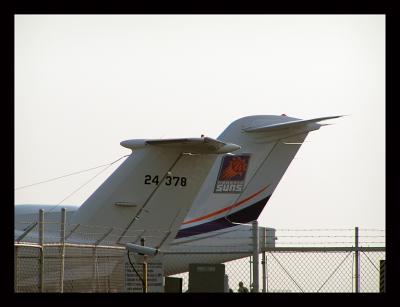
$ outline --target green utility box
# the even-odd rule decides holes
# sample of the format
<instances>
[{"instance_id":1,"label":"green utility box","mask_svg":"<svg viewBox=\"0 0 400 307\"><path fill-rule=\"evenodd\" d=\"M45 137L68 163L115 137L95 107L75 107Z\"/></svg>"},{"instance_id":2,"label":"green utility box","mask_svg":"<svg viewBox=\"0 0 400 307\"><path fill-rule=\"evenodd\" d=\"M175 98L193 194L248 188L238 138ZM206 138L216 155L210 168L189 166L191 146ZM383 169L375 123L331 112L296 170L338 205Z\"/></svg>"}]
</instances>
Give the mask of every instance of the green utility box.
<instances>
[{"instance_id":1,"label":"green utility box","mask_svg":"<svg viewBox=\"0 0 400 307\"><path fill-rule=\"evenodd\" d=\"M182 278L170 277L165 277L165 283L164 292L167 293L182 293Z\"/></svg>"},{"instance_id":2,"label":"green utility box","mask_svg":"<svg viewBox=\"0 0 400 307\"><path fill-rule=\"evenodd\" d=\"M207 293L216 292L223 293L225 289L225 264L189 264L189 292L200 292Z\"/></svg>"}]
</instances>

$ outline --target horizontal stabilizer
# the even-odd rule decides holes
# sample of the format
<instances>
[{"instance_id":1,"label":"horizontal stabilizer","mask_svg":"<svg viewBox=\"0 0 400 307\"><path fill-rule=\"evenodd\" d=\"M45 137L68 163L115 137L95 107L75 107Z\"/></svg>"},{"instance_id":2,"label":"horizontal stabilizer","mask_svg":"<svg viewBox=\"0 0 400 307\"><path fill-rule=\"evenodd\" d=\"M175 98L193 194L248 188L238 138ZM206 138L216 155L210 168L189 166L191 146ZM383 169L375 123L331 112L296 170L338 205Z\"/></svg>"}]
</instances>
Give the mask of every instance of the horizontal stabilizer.
<instances>
[{"instance_id":1,"label":"horizontal stabilizer","mask_svg":"<svg viewBox=\"0 0 400 307\"><path fill-rule=\"evenodd\" d=\"M331 116L329 117L323 117L306 120L297 120L285 122L274 124L256 127L250 127L243 129L243 131L248 132L266 132L279 130L283 129L294 128L298 128L306 125L312 123L316 123L320 121L325 120L342 117L343 116Z\"/></svg>"},{"instance_id":2,"label":"horizontal stabilizer","mask_svg":"<svg viewBox=\"0 0 400 307\"><path fill-rule=\"evenodd\" d=\"M146 146L161 146L165 148L181 148L183 152L187 153L200 154L220 154L232 152L241 148L239 145L234 144L230 143L226 143L212 138L206 137L202 137L200 138L188 138L166 139L137 139L122 141L121 146L131 149L138 149L142 148Z\"/></svg>"}]
</instances>

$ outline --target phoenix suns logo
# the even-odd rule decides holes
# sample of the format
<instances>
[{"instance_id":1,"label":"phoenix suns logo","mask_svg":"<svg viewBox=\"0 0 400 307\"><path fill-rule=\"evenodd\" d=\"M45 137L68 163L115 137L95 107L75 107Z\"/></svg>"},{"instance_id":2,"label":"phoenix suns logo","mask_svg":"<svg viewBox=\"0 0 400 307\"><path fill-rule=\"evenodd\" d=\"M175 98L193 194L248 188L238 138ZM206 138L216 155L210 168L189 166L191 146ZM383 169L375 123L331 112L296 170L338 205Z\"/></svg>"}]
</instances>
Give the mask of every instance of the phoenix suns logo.
<instances>
[{"instance_id":1,"label":"phoenix suns logo","mask_svg":"<svg viewBox=\"0 0 400 307\"><path fill-rule=\"evenodd\" d=\"M238 155L237 156L227 155L223 157L217 180L214 192L217 193L238 193L242 192L244 188L245 178L248 166L250 155Z\"/></svg>"}]
</instances>

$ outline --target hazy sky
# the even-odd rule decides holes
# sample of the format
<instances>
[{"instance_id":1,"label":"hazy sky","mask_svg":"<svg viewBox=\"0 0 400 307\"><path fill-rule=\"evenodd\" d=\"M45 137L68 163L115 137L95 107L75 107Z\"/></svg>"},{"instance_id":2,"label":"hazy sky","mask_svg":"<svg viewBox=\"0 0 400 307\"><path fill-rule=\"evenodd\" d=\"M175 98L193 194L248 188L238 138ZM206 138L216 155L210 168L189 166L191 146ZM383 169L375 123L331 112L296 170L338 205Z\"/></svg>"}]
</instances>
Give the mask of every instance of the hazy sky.
<instances>
[{"instance_id":1,"label":"hazy sky","mask_svg":"<svg viewBox=\"0 0 400 307\"><path fill-rule=\"evenodd\" d=\"M274 193L259 219L260 225L278 228L384 228L385 222L385 15L15 15L15 188L110 162L131 152L118 144L121 140L142 138L198 137L202 134L215 138L233 121L241 117L260 114L286 115L306 119L316 117L346 114L350 116L329 121L335 124L310 133ZM97 170L62 180L15 191L15 203L35 203L56 204L96 174ZM81 204L121 162L119 161L62 204Z\"/></svg>"}]
</instances>

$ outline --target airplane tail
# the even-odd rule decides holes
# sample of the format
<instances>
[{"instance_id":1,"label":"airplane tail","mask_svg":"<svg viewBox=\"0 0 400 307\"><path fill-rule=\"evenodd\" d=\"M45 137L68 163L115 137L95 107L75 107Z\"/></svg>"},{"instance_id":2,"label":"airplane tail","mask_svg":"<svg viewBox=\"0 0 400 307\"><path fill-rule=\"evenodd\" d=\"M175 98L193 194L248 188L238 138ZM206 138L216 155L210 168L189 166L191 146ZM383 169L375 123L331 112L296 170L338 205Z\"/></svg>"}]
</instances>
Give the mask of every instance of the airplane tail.
<instances>
[{"instance_id":1,"label":"airplane tail","mask_svg":"<svg viewBox=\"0 0 400 307\"><path fill-rule=\"evenodd\" d=\"M175 237L176 233L216 158L219 154L231 152L240 148L240 146L202 137L204 138L178 139L139 140L122 141L121 145L132 150L132 153L114 172L82 205L71 218L71 224L78 225L78 229L74 230L75 237L80 238L88 233L95 233L93 226L97 227L99 234L95 237L97 245L101 241L111 243L123 244L127 242L139 243L140 238L146 237L146 245L158 248L167 245Z\"/></svg>"},{"instance_id":2,"label":"airplane tail","mask_svg":"<svg viewBox=\"0 0 400 307\"><path fill-rule=\"evenodd\" d=\"M177 236L178 239L235 226L235 223L247 223L258 218L294 157L310 131L317 130L324 124L318 124L319 121L340 117L336 116L318 118L307 120L303 120L286 116L259 115L246 117L236 120L222 132L218 140L225 142L234 142L242 147L233 154L228 154L218 157L184 222Z\"/></svg>"}]
</instances>

